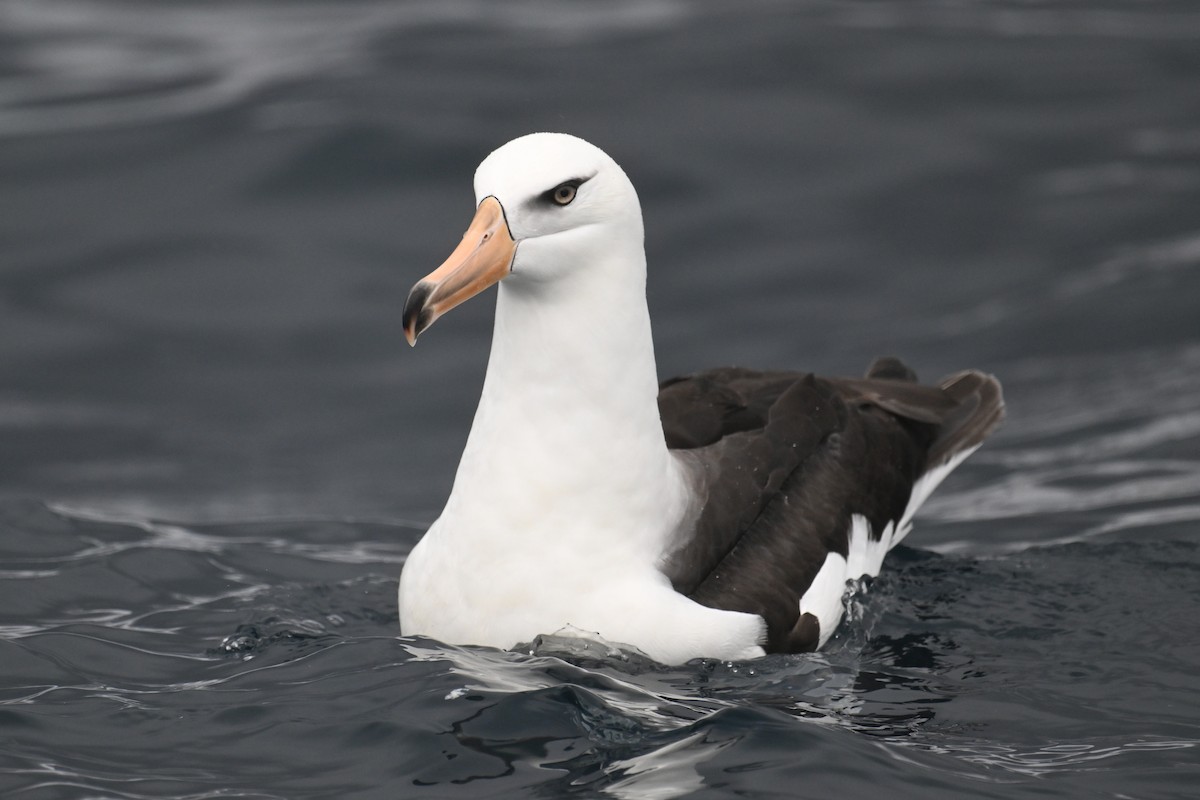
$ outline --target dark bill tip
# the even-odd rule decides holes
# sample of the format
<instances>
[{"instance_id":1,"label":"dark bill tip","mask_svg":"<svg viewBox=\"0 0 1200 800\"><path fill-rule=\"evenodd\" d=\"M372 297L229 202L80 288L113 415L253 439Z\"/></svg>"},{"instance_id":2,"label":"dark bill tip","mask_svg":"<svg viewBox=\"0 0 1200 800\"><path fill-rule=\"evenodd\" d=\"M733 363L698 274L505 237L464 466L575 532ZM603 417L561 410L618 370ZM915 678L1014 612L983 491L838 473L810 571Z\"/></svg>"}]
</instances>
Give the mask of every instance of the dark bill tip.
<instances>
[{"instance_id":1,"label":"dark bill tip","mask_svg":"<svg viewBox=\"0 0 1200 800\"><path fill-rule=\"evenodd\" d=\"M403 315L403 326L406 338L410 346L414 346L418 336L430 325L433 319L433 311L426 306L433 289L432 285L422 281L416 284L411 291L405 304Z\"/></svg>"}]
</instances>

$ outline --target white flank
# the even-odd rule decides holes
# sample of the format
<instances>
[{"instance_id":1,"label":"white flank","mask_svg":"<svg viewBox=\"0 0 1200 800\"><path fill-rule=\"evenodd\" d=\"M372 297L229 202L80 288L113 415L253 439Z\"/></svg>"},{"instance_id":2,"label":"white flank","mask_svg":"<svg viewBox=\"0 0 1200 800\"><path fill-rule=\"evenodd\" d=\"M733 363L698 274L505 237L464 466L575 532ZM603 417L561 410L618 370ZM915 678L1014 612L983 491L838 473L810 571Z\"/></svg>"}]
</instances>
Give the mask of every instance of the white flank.
<instances>
[{"instance_id":1,"label":"white flank","mask_svg":"<svg viewBox=\"0 0 1200 800\"><path fill-rule=\"evenodd\" d=\"M817 618L821 637L820 644L824 643L841 620L844 609L842 599L847 578L847 560L837 553L831 551L827 555L824 563L807 590L799 601L800 614L811 614Z\"/></svg>"},{"instance_id":2,"label":"white flank","mask_svg":"<svg viewBox=\"0 0 1200 800\"><path fill-rule=\"evenodd\" d=\"M954 455L944 463L928 471L915 482L907 505L898 524L890 523L885 527L878 539L872 539L870 522L862 515L852 515L848 535L848 558L843 558L835 552L829 553L823 565L799 602L800 614L810 613L817 617L820 624L820 636L818 647L823 646L832 635L843 617L846 583L866 576L875 577L880 573L885 555L911 531L913 516L947 475L977 449L978 445Z\"/></svg>"}]
</instances>

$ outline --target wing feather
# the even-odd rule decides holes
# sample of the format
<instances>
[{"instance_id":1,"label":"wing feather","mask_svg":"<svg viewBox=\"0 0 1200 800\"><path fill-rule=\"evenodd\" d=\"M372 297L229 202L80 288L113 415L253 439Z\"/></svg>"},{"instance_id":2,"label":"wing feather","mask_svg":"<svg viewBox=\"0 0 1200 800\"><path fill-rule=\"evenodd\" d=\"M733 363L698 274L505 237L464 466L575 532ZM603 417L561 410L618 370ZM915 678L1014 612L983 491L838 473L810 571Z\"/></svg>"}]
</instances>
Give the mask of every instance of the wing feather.
<instances>
[{"instance_id":1,"label":"wing feather","mask_svg":"<svg viewBox=\"0 0 1200 800\"><path fill-rule=\"evenodd\" d=\"M958 373L935 386L918 385L911 370L895 359L879 359L863 379L819 378L810 374L724 368L666 381L661 386L659 405L668 444L693 465L700 507L693 526L664 558L663 570L678 591L708 606L760 614L768 624L768 650L792 652L815 649L820 638L819 624L799 613L799 601L832 551L848 557L851 517L859 514L868 521L870 535L876 542L889 523L895 528L905 511L915 482L927 471L948 462L956 454L979 444L999 423L1004 413L1000 387L993 377L977 372Z\"/></svg>"}]
</instances>

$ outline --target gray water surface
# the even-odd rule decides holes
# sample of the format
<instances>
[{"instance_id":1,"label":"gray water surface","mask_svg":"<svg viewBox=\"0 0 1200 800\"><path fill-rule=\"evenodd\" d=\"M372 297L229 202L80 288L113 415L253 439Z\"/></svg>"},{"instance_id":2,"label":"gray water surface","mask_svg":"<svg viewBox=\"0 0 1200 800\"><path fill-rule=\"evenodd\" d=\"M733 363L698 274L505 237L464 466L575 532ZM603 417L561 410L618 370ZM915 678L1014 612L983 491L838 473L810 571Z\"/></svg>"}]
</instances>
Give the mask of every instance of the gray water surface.
<instances>
[{"instance_id":1,"label":"gray water surface","mask_svg":"<svg viewBox=\"0 0 1200 800\"><path fill-rule=\"evenodd\" d=\"M1195 619L1200 583L1200 15L1188 2L598 2L511 2L4 0L0 23L0 795L24 798L725 797L1005 797L1187 797L1200 779L1200 650ZM444 503L480 389L492 328L489 296L457 309L408 350L399 323L405 293L455 245L472 212L471 173L492 147L534 129L574 132L612 153L638 186L646 217L651 309L662 376L728 363L855 375L877 354L899 354L928 379L971 366L999 375L1010 407L1007 425L936 493L881 576L852 596L849 619L824 653L732 664L701 661L671 669L634 661L506 653L398 637L394 584L406 554Z\"/></svg>"}]
</instances>

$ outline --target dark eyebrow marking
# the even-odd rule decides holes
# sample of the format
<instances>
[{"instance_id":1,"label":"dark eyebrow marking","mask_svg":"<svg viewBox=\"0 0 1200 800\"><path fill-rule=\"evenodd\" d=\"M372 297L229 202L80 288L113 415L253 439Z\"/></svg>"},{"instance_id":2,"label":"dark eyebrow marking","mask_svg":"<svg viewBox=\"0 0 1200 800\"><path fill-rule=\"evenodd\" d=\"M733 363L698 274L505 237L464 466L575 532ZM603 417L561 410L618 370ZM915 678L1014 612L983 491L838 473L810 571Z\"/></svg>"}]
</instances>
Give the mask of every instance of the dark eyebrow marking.
<instances>
[{"instance_id":1,"label":"dark eyebrow marking","mask_svg":"<svg viewBox=\"0 0 1200 800\"><path fill-rule=\"evenodd\" d=\"M554 203L553 196L555 191L560 187L564 185L569 185L576 189L596 175L594 172L592 175L584 177L578 177L559 182L539 195L538 201L546 203Z\"/></svg>"}]
</instances>

